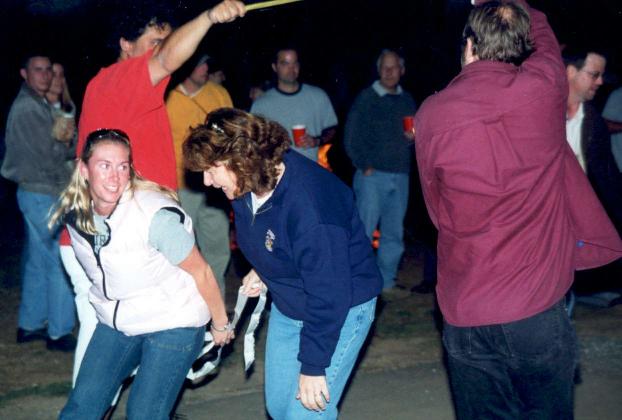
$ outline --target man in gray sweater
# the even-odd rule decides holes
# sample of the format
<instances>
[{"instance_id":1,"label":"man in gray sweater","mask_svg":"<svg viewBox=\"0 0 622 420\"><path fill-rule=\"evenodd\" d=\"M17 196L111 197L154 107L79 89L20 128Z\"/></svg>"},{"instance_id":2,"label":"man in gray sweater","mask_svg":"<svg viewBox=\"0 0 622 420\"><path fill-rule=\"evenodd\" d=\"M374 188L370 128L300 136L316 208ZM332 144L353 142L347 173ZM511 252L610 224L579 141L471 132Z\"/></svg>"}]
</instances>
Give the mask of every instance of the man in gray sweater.
<instances>
[{"instance_id":1,"label":"man in gray sweater","mask_svg":"<svg viewBox=\"0 0 622 420\"><path fill-rule=\"evenodd\" d=\"M1 170L2 176L17 183L17 201L24 220L26 239L22 259L22 290L18 321L17 342L22 343L37 340L46 340L48 349L52 350L71 351L75 348L75 339L71 334L75 324L75 312L72 291L63 269L59 254L58 229L48 229L48 212L69 180L72 168L71 162L75 154L75 133L71 133L60 140L53 137L52 131L54 120L51 107L44 97L52 82L52 64L47 56L29 56L20 72L24 82L10 109L6 127L6 153Z\"/></svg>"},{"instance_id":2,"label":"man in gray sweater","mask_svg":"<svg viewBox=\"0 0 622 420\"><path fill-rule=\"evenodd\" d=\"M414 115L416 110L415 102L411 95L403 90L399 83L405 71L404 60L395 51L383 50L377 62L377 67L380 78L358 95L349 113L345 128L345 148L356 169L353 184L358 210L370 241L376 227L380 226L381 236L377 256L377 262L383 277L385 291L394 288L398 265L404 249L403 240L403 222L408 203L409 177L411 163L412 143L405 135L402 122L403 117Z\"/></svg>"}]
</instances>

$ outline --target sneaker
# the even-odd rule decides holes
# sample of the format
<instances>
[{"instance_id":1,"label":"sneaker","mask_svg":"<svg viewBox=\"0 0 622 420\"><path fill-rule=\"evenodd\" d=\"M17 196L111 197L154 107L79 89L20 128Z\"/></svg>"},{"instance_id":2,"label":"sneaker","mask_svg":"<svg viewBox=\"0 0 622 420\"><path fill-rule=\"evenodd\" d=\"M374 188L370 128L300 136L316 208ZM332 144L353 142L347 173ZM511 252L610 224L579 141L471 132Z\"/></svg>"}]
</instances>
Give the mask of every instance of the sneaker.
<instances>
[{"instance_id":1,"label":"sneaker","mask_svg":"<svg viewBox=\"0 0 622 420\"><path fill-rule=\"evenodd\" d=\"M48 350L54 351L71 352L75 350L77 343L76 338L71 334L67 334L56 339L48 338L46 346Z\"/></svg>"},{"instance_id":2,"label":"sneaker","mask_svg":"<svg viewBox=\"0 0 622 420\"><path fill-rule=\"evenodd\" d=\"M25 343L39 340L46 341L48 337L46 329L44 328L33 330L26 330L18 327L16 337L16 342L22 344L20 343Z\"/></svg>"}]
</instances>

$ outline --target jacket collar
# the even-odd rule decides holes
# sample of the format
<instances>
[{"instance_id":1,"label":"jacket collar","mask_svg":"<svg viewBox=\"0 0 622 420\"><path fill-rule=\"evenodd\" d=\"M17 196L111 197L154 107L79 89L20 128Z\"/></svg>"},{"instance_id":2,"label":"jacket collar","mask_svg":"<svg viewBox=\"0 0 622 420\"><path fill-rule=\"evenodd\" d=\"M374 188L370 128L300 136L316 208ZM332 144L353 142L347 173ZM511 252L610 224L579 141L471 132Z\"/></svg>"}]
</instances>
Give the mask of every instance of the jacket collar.
<instances>
[{"instance_id":1,"label":"jacket collar","mask_svg":"<svg viewBox=\"0 0 622 420\"><path fill-rule=\"evenodd\" d=\"M30 96L34 99L42 103L47 104L48 104L47 100L42 96L38 95L26 82L23 82L21 87L21 91L25 94Z\"/></svg>"},{"instance_id":2,"label":"jacket collar","mask_svg":"<svg viewBox=\"0 0 622 420\"><path fill-rule=\"evenodd\" d=\"M379 80L376 80L372 85L372 89L381 97L385 96L386 95L400 95L404 92L400 84L396 88L396 92L394 93L390 92L383 86L382 85Z\"/></svg>"},{"instance_id":3,"label":"jacket collar","mask_svg":"<svg viewBox=\"0 0 622 420\"><path fill-rule=\"evenodd\" d=\"M298 171L296 160L297 158L308 159L300 155L296 156L297 153L290 150L285 153L283 157L283 162L285 166L285 170L272 195L260 208L280 206L283 202L285 193L288 189L292 178L296 176ZM235 200L240 200L247 204L252 209L252 201L250 193L246 193L241 197Z\"/></svg>"},{"instance_id":4,"label":"jacket collar","mask_svg":"<svg viewBox=\"0 0 622 420\"><path fill-rule=\"evenodd\" d=\"M461 72L450 82L450 85L456 81L468 76L480 73L498 72L505 73L517 73L520 68L510 63L487 60L478 60L471 63L462 68Z\"/></svg>"}]
</instances>

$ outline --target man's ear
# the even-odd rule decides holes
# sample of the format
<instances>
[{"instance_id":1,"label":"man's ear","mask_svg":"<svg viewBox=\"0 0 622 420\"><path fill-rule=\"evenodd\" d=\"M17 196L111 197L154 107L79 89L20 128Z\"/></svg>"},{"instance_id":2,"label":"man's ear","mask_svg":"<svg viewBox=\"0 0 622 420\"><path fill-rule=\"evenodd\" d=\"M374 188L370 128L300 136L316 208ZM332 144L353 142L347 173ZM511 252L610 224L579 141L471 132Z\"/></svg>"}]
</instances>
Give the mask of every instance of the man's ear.
<instances>
[{"instance_id":1,"label":"man's ear","mask_svg":"<svg viewBox=\"0 0 622 420\"><path fill-rule=\"evenodd\" d=\"M466 45L464 51L465 64L469 64L480 59L479 58L476 53L475 55L473 41L471 37L466 38Z\"/></svg>"},{"instance_id":2,"label":"man's ear","mask_svg":"<svg viewBox=\"0 0 622 420\"><path fill-rule=\"evenodd\" d=\"M573 65L571 64L566 66L566 72L568 80L570 80L574 78L577 74L580 71Z\"/></svg>"},{"instance_id":3,"label":"man's ear","mask_svg":"<svg viewBox=\"0 0 622 420\"><path fill-rule=\"evenodd\" d=\"M129 41L122 37L119 40L120 50L121 48L121 54L125 56L125 57L129 57L133 46L132 42Z\"/></svg>"},{"instance_id":4,"label":"man's ear","mask_svg":"<svg viewBox=\"0 0 622 420\"><path fill-rule=\"evenodd\" d=\"M274 72L276 73L277 71L277 67L275 63L271 63L273 64L271 65Z\"/></svg>"},{"instance_id":5,"label":"man's ear","mask_svg":"<svg viewBox=\"0 0 622 420\"><path fill-rule=\"evenodd\" d=\"M24 68L20 69L20 73L21 77L25 80L27 80L27 73L26 69L22 69Z\"/></svg>"}]
</instances>

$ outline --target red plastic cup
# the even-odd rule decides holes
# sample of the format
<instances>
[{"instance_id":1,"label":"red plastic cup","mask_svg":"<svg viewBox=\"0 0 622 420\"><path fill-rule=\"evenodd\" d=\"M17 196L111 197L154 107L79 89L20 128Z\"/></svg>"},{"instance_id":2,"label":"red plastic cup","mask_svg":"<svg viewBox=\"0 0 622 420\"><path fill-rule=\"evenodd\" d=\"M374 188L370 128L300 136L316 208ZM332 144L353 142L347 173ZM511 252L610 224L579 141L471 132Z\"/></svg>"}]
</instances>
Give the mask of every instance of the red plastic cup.
<instances>
[{"instance_id":1,"label":"red plastic cup","mask_svg":"<svg viewBox=\"0 0 622 420\"><path fill-rule=\"evenodd\" d=\"M403 128L405 132L413 132L414 134L415 128L415 121L414 116L406 116L404 117L403 118Z\"/></svg>"},{"instance_id":2,"label":"red plastic cup","mask_svg":"<svg viewBox=\"0 0 622 420\"><path fill-rule=\"evenodd\" d=\"M301 146L302 138L305 136L306 132L306 126L304 125L294 125L292 128L294 144L299 147Z\"/></svg>"}]
</instances>

